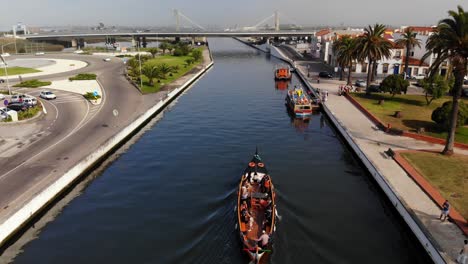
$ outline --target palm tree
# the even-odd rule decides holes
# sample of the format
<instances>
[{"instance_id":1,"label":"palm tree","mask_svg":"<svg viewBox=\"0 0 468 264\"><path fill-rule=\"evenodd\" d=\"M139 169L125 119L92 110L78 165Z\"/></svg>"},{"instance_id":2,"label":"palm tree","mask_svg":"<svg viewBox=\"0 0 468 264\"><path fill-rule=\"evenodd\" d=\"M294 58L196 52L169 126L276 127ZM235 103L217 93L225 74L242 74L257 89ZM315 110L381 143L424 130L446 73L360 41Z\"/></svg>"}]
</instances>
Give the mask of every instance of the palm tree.
<instances>
[{"instance_id":1,"label":"palm tree","mask_svg":"<svg viewBox=\"0 0 468 264\"><path fill-rule=\"evenodd\" d=\"M352 37L348 35L344 35L338 40L333 43L333 50L335 54L336 52L337 62L343 70L346 66L348 69L348 75L347 84L351 86L351 70L353 63L357 58L356 47L356 39L350 38Z\"/></svg>"},{"instance_id":2,"label":"palm tree","mask_svg":"<svg viewBox=\"0 0 468 264\"><path fill-rule=\"evenodd\" d=\"M172 67L165 63L161 63L163 64L159 64L157 67L159 74L159 75L161 78L162 79L166 79L166 75L173 72L175 70Z\"/></svg>"},{"instance_id":3,"label":"palm tree","mask_svg":"<svg viewBox=\"0 0 468 264\"><path fill-rule=\"evenodd\" d=\"M395 41L395 44L401 47L405 47L406 48L406 52L404 70L405 74L404 78L406 79L409 75L408 68L410 52L411 49L417 46L417 47L421 47L421 40L416 38L417 34L418 33L414 32L412 28L408 27L405 31L403 35L401 35L401 38Z\"/></svg>"},{"instance_id":4,"label":"palm tree","mask_svg":"<svg viewBox=\"0 0 468 264\"><path fill-rule=\"evenodd\" d=\"M154 85L153 79L159 76L160 74L158 67L159 66L149 64L145 64L142 69L142 74L147 77L149 81L149 85L152 86Z\"/></svg>"},{"instance_id":5,"label":"palm tree","mask_svg":"<svg viewBox=\"0 0 468 264\"><path fill-rule=\"evenodd\" d=\"M383 37L386 27L381 24L375 24L373 27L369 25L365 30L364 35L360 36L357 41L356 50L358 56L358 60L364 61L366 58L368 61L368 66L366 88L366 93L369 94L370 92L368 88L371 81L372 71L373 68L372 65L379 60L390 57L391 53L392 43L388 40Z\"/></svg>"},{"instance_id":6,"label":"palm tree","mask_svg":"<svg viewBox=\"0 0 468 264\"><path fill-rule=\"evenodd\" d=\"M151 48L149 48L148 51L148 53L149 51L154 59L156 55L159 51L159 49L155 47Z\"/></svg>"},{"instance_id":7,"label":"palm tree","mask_svg":"<svg viewBox=\"0 0 468 264\"><path fill-rule=\"evenodd\" d=\"M169 46L170 44L166 42L161 42L163 43L160 43L159 47L163 52L164 55L166 53L164 52L170 48Z\"/></svg>"},{"instance_id":8,"label":"palm tree","mask_svg":"<svg viewBox=\"0 0 468 264\"><path fill-rule=\"evenodd\" d=\"M429 68L431 77L437 73L441 64L448 60L452 66L452 72L455 78L454 86L452 91L453 95L450 125L444 150L441 153L445 155L453 155L453 150L459 107L459 101L461 94L464 77L467 73L468 41L468 13L464 11L462 7L458 5L458 11L448 11L450 17L439 21L436 32L429 37L426 46L427 53L423 56L422 60L426 59L432 54L436 54L436 59Z\"/></svg>"}]
</instances>

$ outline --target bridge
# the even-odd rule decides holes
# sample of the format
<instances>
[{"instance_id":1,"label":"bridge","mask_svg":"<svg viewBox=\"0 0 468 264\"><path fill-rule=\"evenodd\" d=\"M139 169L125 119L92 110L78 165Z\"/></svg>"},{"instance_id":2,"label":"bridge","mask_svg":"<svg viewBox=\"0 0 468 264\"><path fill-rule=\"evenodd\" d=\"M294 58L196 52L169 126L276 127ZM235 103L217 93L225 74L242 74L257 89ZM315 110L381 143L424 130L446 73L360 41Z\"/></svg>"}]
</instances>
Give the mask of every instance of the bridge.
<instances>
[{"instance_id":1,"label":"bridge","mask_svg":"<svg viewBox=\"0 0 468 264\"><path fill-rule=\"evenodd\" d=\"M274 13L253 26L240 28L228 29L221 31L209 31L182 13L178 10L174 10L174 14L176 22L175 32L143 32L139 31L135 32L89 32L63 33L28 35L21 36L22 38L34 41L54 41L71 42L74 48L86 39L106 38L129 38L135 41L138 41L143 38L158 38L165 37L178 39L183 38L210 37L260 37L265 38L288 37L310 37L315 35L314 31L292 30L280 30L280 16L277 10ZM182 20L189 22L194 29L187 31L181 30L181 24ZM259 28L270 19L274 19L274 28L266 29Z\"/></svg>"}]
</instances>

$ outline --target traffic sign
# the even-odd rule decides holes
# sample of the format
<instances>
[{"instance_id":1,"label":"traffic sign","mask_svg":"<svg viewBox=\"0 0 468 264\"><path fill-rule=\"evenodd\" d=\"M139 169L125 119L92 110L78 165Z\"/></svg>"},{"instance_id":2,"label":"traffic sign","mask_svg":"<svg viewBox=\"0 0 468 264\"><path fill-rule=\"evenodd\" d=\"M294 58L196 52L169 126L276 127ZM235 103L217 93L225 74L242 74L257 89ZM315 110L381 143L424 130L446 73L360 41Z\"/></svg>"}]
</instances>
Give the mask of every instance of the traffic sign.
<instances>
[{"instance_id":1,"label":"traffic sign","mask_svg":"<svg viewBox=\"0 0 468 264\"><path fill-rule=\"evenodd\" d=\"M9 101L5 99L4 102L3 102L5 106L7 106L9 102L7 102Z\"/></svg>"}]
</instances>

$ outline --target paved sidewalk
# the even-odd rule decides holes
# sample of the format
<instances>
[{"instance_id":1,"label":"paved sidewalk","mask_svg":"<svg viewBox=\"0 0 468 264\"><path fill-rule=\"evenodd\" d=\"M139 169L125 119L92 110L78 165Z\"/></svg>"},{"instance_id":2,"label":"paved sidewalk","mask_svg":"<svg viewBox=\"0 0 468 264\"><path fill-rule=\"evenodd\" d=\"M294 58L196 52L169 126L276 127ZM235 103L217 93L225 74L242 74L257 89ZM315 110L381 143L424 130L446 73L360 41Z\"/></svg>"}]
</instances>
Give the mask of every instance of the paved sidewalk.
<instances>
[{"instance_id":1,"label":"paved sidewalk","mask_svg":"<svg viewBox=\"0 0 468 264\"><path fill-rule=\"evenodd\" d=\"M335 116L346 128L359 146L383 174L400 197L414 213L440 246L442 251L449 256L446 262L453 262L456 258L464 239L464 236L460 229L454 224L449 222L441 222L438 218L440 214L440 209L421 189L406 173L396 162L387 158L383 153L389 148L397 150L408 150L427 149L442 150L443 146L420 141L405 137L390 135L378 130L372 122L366 117L343 96L337 96L338 86L345 82L321 80L319 85L315 81L309 80L313 86L329 93L328 99L325 103ZM459 149L455 149L456 153L468 155L468 151ZM299 70L306 75L307 69L299 65Z\"/></svg>"}]
</instances>

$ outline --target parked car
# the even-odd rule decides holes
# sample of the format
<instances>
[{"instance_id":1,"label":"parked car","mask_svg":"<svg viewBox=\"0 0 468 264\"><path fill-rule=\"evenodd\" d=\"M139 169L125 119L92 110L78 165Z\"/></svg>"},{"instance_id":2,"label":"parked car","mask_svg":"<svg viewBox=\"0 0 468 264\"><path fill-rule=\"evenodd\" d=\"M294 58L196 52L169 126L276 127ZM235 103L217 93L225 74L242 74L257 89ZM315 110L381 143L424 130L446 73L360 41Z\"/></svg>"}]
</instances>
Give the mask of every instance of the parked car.
<instances>
[{"instance_id":1,"label":"parked car","mask_svg":"<svg viewBox=\"0 0 468 264\"><path fill-rule=\"evenodd\" d=\"M8 116L10 116L12 112L16 112L16 111L6 107L0 107L0 120L2 120L8 118Z\"/></svg>"},{"instance_id":2,"label":"parked car","mask_svg":"<svg viewBox=\"0 0 468 264\"><path fill-rule=\"evenodd\" d=\"M319 77L326 78L333 78L333 75L331 73L327 72L319 72Z\"/></svg>"},{"instance_id":3,"label":"parked car","mask_svg":"<svg viewBox=\"0 0 468 264\"><path fill-rule=\"evenodd\" d=\"M37 56L41 56L46 54L43 52L36 52L35 55Z\"/></svg>"},{"instance_id":4,"label":"parked car","mask_svg":"<svg viewBox=\"0 0 468 264\"><path fill-rule=\"evenodd\" d=\"M0 93L0 100L4 100L6 98L5 95Z\"/></svg>"},{"instance_id":5,"label":"parked car","mask_svg":"<svg viewBox=\"0 0 468 264\"><path fill-rule=\"evenodd\" d=\"M370 92L379 93L383 92L380 87L380 85L375 84L371 84L370 86L369 84L368 91Z\"/></svg>"},{"instance_id":6,"label":"parked car","mask_svg":"<svg viewBox=\"0 0 468 264\"><path fill-rule=\"evenodd\" d=\"M412 79L419 80L421 80L427 77L426 76L425 74L417 74L419 75L412 76Z\"/></svg>"},{"instance_id":7,"label":"parked car","mask_svg":"<svg viewBox=\"0 0 468 264\"><path fill-rule=\"evenodd\" d=\"M366 81L364 80L356 80L355 85L355 86L360 87L365 87L366 85Z\"/></svg>"},{"instance_id":8,"label":"parked car","mask_svg":"<svg viewBox=\"0 0 468 264\"><path fill-rule=\"evenodd\" d=\"M82 50L77 50L73 52L76 54L81 54L85 52Z\"/></svg>"},{"instance_id":9,"label":"parked car","mask_svg":"<svg viewBox=\"0 0 468 264\"><path fill-rule=\"evenodd\" d=\"M37 105L37 99L33 97L28 97L24 99L23 98L23 103L27 105L29 107L33 107Z\"/></svg>"},{"instance_id":10,"label":"parked car","mask_svg":"<svg viewBox=\"0 0 468 264\"><path fill-rule=\"evenodd\" d=\"M468 97L468 88L463 88L462 92L462 96Z\"/></svg>"},{"instance_id":11,"label":"parked car","mask_svg":"<svg viewBox=\"0 0 468 264\"><path fill-rule=\"evenodd\" d=\"M21 103L18 102L14 103L8 104L8 108L16 111L24 111L28 109L29 107L25 103Z\"/></svg>"},{"instance_id":12,"label":"parked car","mask_svg":"<svg viewBox=\"0 0 468 264\"><path fill-rule=\"evenodd\" d=\"M50 100L51 99L56 99L56 95L53 92L49 91L41 91L40 93L40 97L44 99Z\"/></svg>"},{"instance_id":13,"label":"parked car","mask_svg":"<svg viewBox=\"0 0 468 264\"><path fill-rule=\"evenodd\" d=\"M0 55L3 57L8 57L11 55L8 53L4 53Z\"/></svg>"},{"instance_id":14,"label":"parked car","mask_svg":"<svg viewBox=\"0 0 468 264\"><path fill-rule=\"evenodd\" d=\"M104 58L103 61L108 62L112 60L109 58Z\"/></svg>"},{"instance_id":15,"label":"parked car","mask_svg":"<svg viewBox=\"0 0 468 264\"><path fill-rule=\"evenodd\" d=\"M15 94L17 95L13 95L11 98L10 102L13 103L17 102L21 102L26 98L29 96L22 94Z\"/></svg>"},{"instance_id":16,"label":"parked car","mask_svg":"<svg viewBox=\"0 0 468 264\"><path fill-rule=\"evenodd\" d=\"M5 79L0 79L0 83L5 83Z\"/></svg>"}]
</instances>

